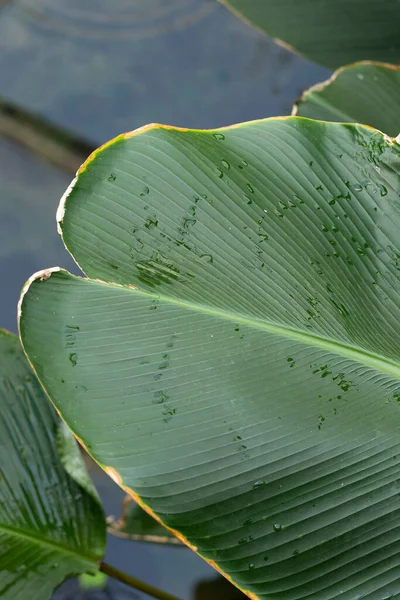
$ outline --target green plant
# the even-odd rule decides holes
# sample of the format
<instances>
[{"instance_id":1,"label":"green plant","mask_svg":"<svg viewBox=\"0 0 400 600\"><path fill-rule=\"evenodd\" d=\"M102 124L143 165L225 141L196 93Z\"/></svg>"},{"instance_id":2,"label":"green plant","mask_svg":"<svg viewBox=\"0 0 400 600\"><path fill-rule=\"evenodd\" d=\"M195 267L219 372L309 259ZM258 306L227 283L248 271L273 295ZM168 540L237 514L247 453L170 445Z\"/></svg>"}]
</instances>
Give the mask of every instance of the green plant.
<instances>
[{"instance_id":1,"label":"green plant","mask_svg":"<svg viewBox=\"0 0 400 600\"><path fill-rule=\"evenodd\" d=\"M400 594L398 573L399 477L400 444L397 434L397 416L400 409L399 284L400 262L400 144L397 138L398 116L392 99L399 86L398 69L387 64L359 63L340 70L330 82L309 91L296 105L297 114L332 120L364 121L366 125L320 122L299 116L267 119L209 131L187 130L154 124L112 140L89 157L60 203L57 222L65 245L87 277L81 279L59 269L47 269L33 276L23 290L19 310L20 335L25 351L45 391L74 435L104 470L161 525L144 519L137 506L117 528L127 535L177 536L251 597L269 600L389 599ZM96 572L104 547L98 545L91 564L68 565L48 584L54 586L68 573ZM104 564L101 570L137 587L140 583ZM91 503L95 501L79 468L78 484ZM15 597L15 584L0 589L0 597ZM98 516L95 535L104 537L104 518ZM71 475L71 462L59 448L60 461ZM49 468L59 468L56 451L49 453ZM39 406L55 415L41 393ZM3 378L14 372L6 362ZM22 402L22 389L11 400ZM0 482L9 487L10 472ZM0 400L10 404L7 389ZM351 83L352 95L343 95Z\"/></svg>"}]
</instances>

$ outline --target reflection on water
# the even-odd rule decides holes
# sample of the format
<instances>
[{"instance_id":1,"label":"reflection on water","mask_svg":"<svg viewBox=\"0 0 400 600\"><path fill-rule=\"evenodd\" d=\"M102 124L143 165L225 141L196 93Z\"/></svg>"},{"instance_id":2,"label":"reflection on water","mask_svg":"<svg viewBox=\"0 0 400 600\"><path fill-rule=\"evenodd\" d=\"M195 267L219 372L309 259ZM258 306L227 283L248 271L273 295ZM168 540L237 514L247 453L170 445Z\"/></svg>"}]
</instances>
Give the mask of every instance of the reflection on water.
<instances>
[{"instance_id":1,"label":"reflection on water","mask_svg":"<svg viewBox=\"0 0 400 600\"><path fill-rule=\"evenodd\" d=\"M50 28L52 32L92 39L121 41L125 39L134 40L141 40L175 32L197 23L217 10L219 5L213 0L202 2L195 0L171 0L167 3L163 0L148 0L144 2L132 2L132 0L122 0L118 2L99 5L98 0L86 1L83 7L80 0L70 0L67 5L66 1L43 0L20 0L20 7L25 13L29 17L44 28Z\"/></svg>"},{"instance_id":2,"label":"reflection on water","mask_svg":"<svg viewBox=\"0 0 400 600\"><path fill-rule=\"evenodd\" d=\"M0 97L30 114L40 116L96 145L124 131L155 121L189 127L209 128L266 116L290 113L292 103L303 89L327 76L326 70L288 52L238 20L214 0L62 0L0 0ZM0 135L0 277L2 281L0 299L0 326L16 331L16 305L21 287L31 273L48 266L59 265L78 272L72 260L64 249L56 231L55 216L58 200L72 177ZM202 560L186 548L175 548L128 541L110 537L106 559L113 565L183 598L197 600L235 600L243 596L223 580ZM55 595L56 600L123 600L146 597L111 581L105 591L81 592L75 582L66 582ZM100 471L91 469L108 514L118 515L123 493Z\"/></svg>"}]
</instances>

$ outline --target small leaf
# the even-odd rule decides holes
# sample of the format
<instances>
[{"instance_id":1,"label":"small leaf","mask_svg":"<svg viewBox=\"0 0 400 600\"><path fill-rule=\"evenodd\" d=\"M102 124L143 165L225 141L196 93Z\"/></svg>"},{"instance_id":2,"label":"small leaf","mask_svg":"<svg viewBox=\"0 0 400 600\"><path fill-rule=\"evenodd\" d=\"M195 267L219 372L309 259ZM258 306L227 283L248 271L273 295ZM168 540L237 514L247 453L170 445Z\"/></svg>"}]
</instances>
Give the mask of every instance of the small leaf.
<instances>
[{"instance_id":1,"label":"small leaf","mask_svg":"<svg viewBox=\"0 0 400 600\"><path fill-rule=\"evenodd\" d=\"M322 120L361 123L374 127L389 135L394 136L398 135L400 131L400 113L399 108L400 86L400 67L388 64L365 62L360 62L341 68L327 81L312 87L304 93L294 106L293 113L295 115Z\"/></svg>"},{"instance_id":2,"label":"small leaf","mask_svg":"<svg viewBox=\"0 0 400 600\"><path fill-rule=\"evenodd\" d=\"M57 452L57 433L60 423L55 411L44 394L22 351L18 337L0 330L0 599L8 600L47 600L55 589L66 577L85 572L96 573L105 548L105 524L103 512L98 500L67 474L62 465ZM72 451L72 441L68 443Z\"/></svg>"}]
</instances>

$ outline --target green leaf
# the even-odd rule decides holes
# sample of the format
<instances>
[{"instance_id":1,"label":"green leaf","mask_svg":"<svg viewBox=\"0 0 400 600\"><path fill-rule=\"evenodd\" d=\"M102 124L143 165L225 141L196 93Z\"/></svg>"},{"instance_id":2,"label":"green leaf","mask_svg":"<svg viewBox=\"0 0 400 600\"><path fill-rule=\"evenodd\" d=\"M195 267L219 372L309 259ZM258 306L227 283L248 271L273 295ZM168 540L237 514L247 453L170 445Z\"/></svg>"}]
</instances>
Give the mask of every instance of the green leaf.
<instances>
[{"instance_id":1,"label":"green leaf","mask_svg":"<svg viewBox=\"0 0 400 600\"><path fill-rule=\"evenodd\" d=\"M88 573L84 573L79 576L79 583L81 588L85 590L99 589L103 589L106 587L108 576L102 572L98 571L97 573L93 575Z\"/></svg>"},{"instance_id":2,"label":"green leaf","mask_svg":"<svg viewBox=\"0 0 400 600\"><path fill-rule=\"evenodd\" d=\"M174 536L171 532L160 524L142 508L128 495L124 499L122 513L119 519L116 521L112 517L108 519L108 531L116 536L137 541L165 544L181 544L180 540Z\"/></svg>"},{"instance_id":3,"label":"green leaf","mask_svg":"<svg viewBox=\"0 0 400 600\"><path fill-rule=\"evenodd\" d=\"M61 202L58 217L64 241L89 279L82 279L56 269L34 275L25 288L20 307L20 329L24 346L45 388L70 427L84 441L90 453L125 490L253 598L273 600L382 598L400 592L400 472L400 378L399 294L400 256L399 143L370 128L289 117L255 122L213 131L187 131L156 125L117 138L90 156Z\"/></svg>"},{"instance_id":4,"label":"green leaf","mask_svg":"<svg viewBox=\"0 0 400 600\"><path fill-rule=\"evenodd\" d=\"M0 583L0 599L5 600L45 600L50 598L53 590L68 576L85 572L96 573L105 548L105 519L100 504L66 473L57 455L57 430L61 422L41 389L24 356L17 337L1 330L0 335Z\"/></svg>"},{"instance_id":5,"label":"green leaf","mask_svg":"<svg viewBox=\"0 0 400 600\"><path fill-rule=\"evenodd\" d=\"M388 64L361 62L340 68L329 80L311 87L296 103L293 110L294 115L323 120L362 123L376 128L390 135L396 136L400 131L400 113L399 108L400 86L400 67Z\"/></svg>"},{"instance_id":6,"label":"green leaf","mask_svg":"<svg viewBox=\"0 0 400 600\"><path fill-rule=\"evenodd\" d=\"M400 63L400 37L398 31L398 26L400 19L400 3L396 0L336 0L332 1L300 0L219 0L238 15L284 45L327 67L335 68L348 63L363 60L370 60L396 63Z\"/></svg>"}]
</instances>

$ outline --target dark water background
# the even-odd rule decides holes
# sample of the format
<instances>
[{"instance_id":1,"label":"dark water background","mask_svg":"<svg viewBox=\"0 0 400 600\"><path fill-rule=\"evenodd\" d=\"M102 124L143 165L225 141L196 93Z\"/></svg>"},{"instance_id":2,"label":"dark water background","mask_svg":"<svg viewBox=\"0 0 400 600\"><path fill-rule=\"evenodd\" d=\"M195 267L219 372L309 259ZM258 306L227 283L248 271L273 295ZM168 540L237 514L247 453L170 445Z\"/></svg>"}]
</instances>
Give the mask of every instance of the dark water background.
<instances>
[{"instance_id":1,"label":"dark water background","mask_svg":"<svg viewBox=\"0 0 400 600\"><path fill-rule=\"evenodd\" d=\"M328 76L329 72L287 51L237 19L214 0L60 0L0 0L0 101L25 113L46 121L92 146L97 146L116 135L150 122L158 122L186 127L210 128L268 116L290 114L292 104L304 89ZM16 332L16 305L23 282L36 270L56 265L78 272L56 232L55 215L58 201L73 175L67 168L59 168L47 161L34 149L2 128L0 112L0 326ZM185 599L195 599L194 588L199 581L215 578L215 571L188 549L157 546L110 538L106 560L115 566ZM106 592L80 592L75 582L67 582L55 595L56 600L124 600L147 597L111 582ZM92 473L103 499L107 514L119 515L122 493L98 470L93 468ZM216 587L213 591L205 586L201 600L234 600L236 592Z\"/></svg>"}]
</instances>

